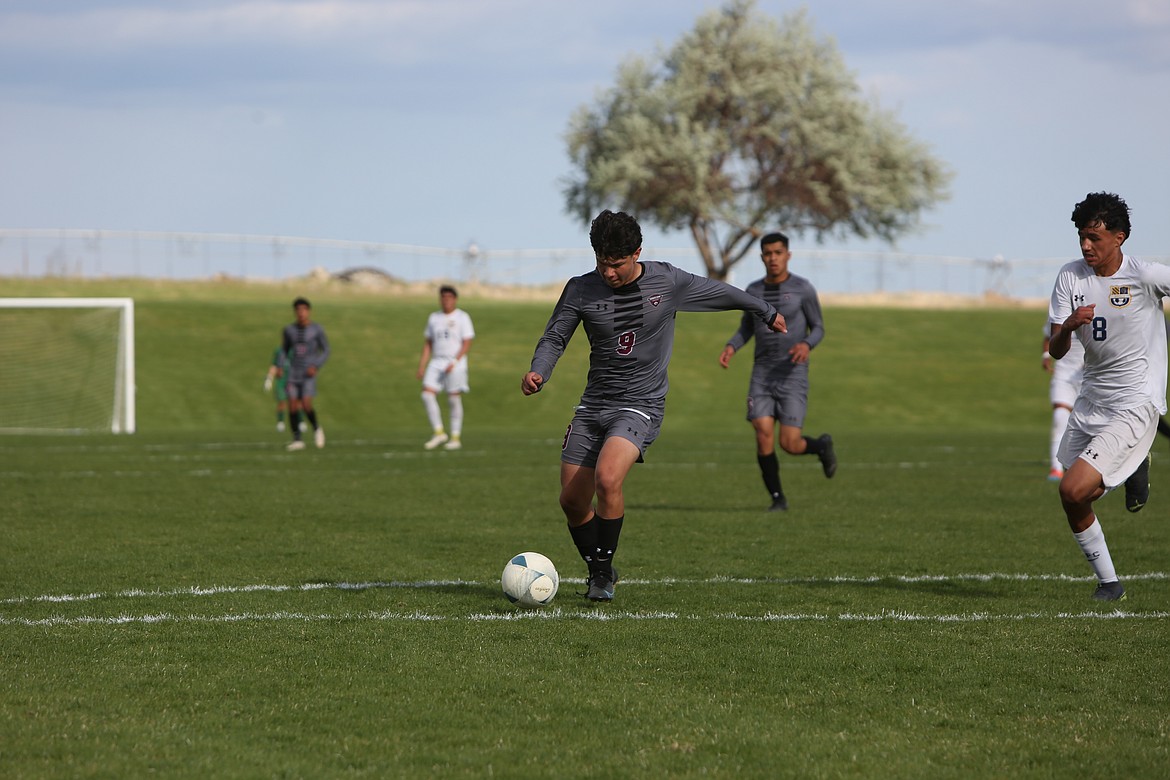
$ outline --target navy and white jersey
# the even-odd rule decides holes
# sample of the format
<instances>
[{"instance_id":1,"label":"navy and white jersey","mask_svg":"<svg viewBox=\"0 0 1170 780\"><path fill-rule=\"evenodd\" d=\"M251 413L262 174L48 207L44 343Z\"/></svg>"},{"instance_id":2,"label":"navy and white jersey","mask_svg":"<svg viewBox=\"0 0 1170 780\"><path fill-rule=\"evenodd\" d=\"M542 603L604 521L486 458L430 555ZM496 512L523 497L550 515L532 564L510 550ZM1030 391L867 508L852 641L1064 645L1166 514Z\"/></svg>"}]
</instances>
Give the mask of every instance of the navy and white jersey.
<instances>
[{"instance_id":1,"label":"navy and white jersey","mask_svg":"<svg viewBox=\"0 0 1170 780\"><path fill-rule=\"evenodd\" d=\"M705 311L746 310L766 324L777 314L775 308L761 299L722 282L691 274L665 262L640 261L641 275L627 286L612 289L596 270L569 280L565 287L535 351L530 370L548 380L578 326L582 322L590 344L590 366L581 405L615 403L663 407L668 387L667 369L673 346L675 318L678 311Z\"/></svg>"},{"instance_id":2,"label":"navy and white jersey","mask_svg":"<svg viewBox=\"0 0 1170 780\"><path fill-rule=\"evenodd\" d=\"M312 322L305 326L301 326L294 322L283 329L281 351L288 356L288 377L290 381L302 381L306 376L306 371L309 366L313 366L319 371L330 355L330 347L324 330L319 324Z\"/></svg>"},{"instance_id":3,"label":"navy and white jersey","mask_svg":"<svg viewBox=\"0 0 1170 780\"><path fill-rule=\"evenodd\" d=\"M806 278L789 273L788 278L777 284L770 284L761 279L749 284L746 291L770 304L785 318L787 333L775 332L755 318L745 313L738 330L726 343L738 352L754 336L756 340L751 383L753 387L773 387L793 376L808 376L808 363L793 363L788 351L796 344L804 340L813 349L822 341L825 331L820 303L815 288Z\"/></svg>"},{"instance_id":4,"label":"navy and white jersey","mask_svg":"<svg viewBox=\"0 0 1170 780\"><path fill-rule=\"evenodd\" d=\"M1145 262L1124 254L1119 270L1109 277L1098 276L1084 260L1071 261L1059 270L1050 302L1049 325L1061 325L1078 307L1095 304L1093 319L1076 330L1074 336L1083 345L1085 354L1081 396L1096 405L1122 411L1152 403L1162 415L1166 413L1167 345L1161 298L1170 294L1170 266Z\"/></svg>"}]
</instances>

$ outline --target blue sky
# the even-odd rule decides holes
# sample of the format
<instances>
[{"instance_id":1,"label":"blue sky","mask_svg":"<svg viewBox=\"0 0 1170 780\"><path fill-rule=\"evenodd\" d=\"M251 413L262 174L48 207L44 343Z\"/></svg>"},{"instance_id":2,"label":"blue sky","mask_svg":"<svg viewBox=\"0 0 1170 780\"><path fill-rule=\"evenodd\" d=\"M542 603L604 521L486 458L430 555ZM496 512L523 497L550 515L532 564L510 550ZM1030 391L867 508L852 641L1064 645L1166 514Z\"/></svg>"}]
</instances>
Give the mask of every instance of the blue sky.
<instances>
[{"instance_id":1,"label":"blue sky","mask_svg":"<svg viewBox=\"0 0 1170 780\"><path fill-rule=\"evenodd\" d=\"M623 58L670 45L718 2L695 0L320 0L309 2L266 0L0 0L0 226L263 234L456 247L475 241L487 250L587 246L586 229L563 212L562 179L570 170L563 136L571 113L610 85ZM1134 212L1134 234L1127 248L1138 255L1170 254L1170 0L1012 0L825 0L807 5L817 33L834 38L866 95L895 115L955 172L951 200L925 215L920 233L900 239L895 249L913 253L975 257L1046 258L1077 255L1070 209L1088 191L1106 189L1126 196ZM647 231L647 244L687 248L689 236ZM761 0L758 10L780 18L801 3ZM883 243L826 243L828 249L884 248Z\"/></svg>"}]
</instances>

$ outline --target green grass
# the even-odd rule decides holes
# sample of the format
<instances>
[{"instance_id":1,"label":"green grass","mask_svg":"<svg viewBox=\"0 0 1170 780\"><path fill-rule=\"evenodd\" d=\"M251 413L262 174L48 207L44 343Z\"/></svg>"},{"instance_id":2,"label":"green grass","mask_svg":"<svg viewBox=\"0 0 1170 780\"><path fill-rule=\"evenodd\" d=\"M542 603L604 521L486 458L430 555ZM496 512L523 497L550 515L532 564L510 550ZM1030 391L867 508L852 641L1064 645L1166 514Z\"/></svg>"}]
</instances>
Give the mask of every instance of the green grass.
<instances>
[{"instance_id":1,"label":"green grass","mask_svg":"<svg viewBox=\"0 0 1170 780\"><path fill-rule=\"evenodd\" d=\"M618 558L623 575L614 604L594 607L575 596L583 573L557 507L557 451L585 372L582 333L544 393L523 399L517 386L552 304L465 299L477 327L463 452L423 452L427 427L414 378L424 319L436 302L321 289L310 296L336 352L320 381L319 410L330 439L326 450L285 453L260 384L295 291L242 285L105 284L109 294L134 294L138 312L139 431L136 436L0 437L4 542L0 552L0 760L4 777L882 777L1165 777L1170 761L1170 582L1167 578L1166 459L1154 460L1154 499L1141 515L1128 515L1117 494L1100 502L1102 522L1131 596L1118 610L1088 600L1093 585L1045 475L1049 408L1038 352L1043 312L1013 310L947 312L828 308L828 339L814 354L809 432L832 431L842 460L838 476L826 482L814 460L780 456L791 512L769 515L742 406L750 356L723 372L715 362L735 315L681 315L664 433L627 483L627 518ZM498 576L510 554L537 549L558 563L563 580L552 608L519 613L498 593ZM6 294L104 294L93 285L19 282Z\"/></svg>"}]
</instances>

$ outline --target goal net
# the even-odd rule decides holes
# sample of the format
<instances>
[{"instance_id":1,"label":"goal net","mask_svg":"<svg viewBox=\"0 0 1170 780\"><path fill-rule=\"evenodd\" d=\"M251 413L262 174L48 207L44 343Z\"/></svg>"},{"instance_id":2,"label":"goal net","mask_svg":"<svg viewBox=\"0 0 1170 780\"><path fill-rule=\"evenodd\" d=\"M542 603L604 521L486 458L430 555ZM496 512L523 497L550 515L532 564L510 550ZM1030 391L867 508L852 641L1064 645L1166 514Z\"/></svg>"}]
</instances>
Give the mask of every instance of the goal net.
<instances>
[{"instance_id":1,"label":"goal net","mask_svg":"<svg viewBox=\"0 0 1170 780\"><path fill-rule=\"evenodd\" d=\"M134 305L130 298L0 298L0 432L9 433L112 431L117 434L135 432Z\"/></svg>"}]
</instances>

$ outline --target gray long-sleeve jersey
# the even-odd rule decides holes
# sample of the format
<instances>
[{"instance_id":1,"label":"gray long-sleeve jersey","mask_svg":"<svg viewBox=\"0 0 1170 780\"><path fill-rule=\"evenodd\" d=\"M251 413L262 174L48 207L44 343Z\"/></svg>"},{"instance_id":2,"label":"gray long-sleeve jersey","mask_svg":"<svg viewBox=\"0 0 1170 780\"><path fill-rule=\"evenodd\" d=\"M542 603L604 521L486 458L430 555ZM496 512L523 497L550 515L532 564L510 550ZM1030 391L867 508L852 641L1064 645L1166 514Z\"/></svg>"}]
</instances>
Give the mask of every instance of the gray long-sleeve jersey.
<instances>
[{"instance_id":1,"label":"gray long-sleeve jersey","mask_svg":"<svg viewBox=\"0 0 1170 780\"><path fill-rule=\"evenodd\" d=\"M770 303L727 284L688 273L665 262L642 261L640 277L622 288L612 289L595 270L569 280L537 345L530 369L548 382L578 325L582 322L590 344L590 366L581 404L613 402L663 407L668 387L667 369L673 346L675 316L678 311L707 311L744 310L767 324L778 313Z\"/></svg>"},{"instance_id":2,"label":"gray long-sleeve jersey","mask_svg":"<svg viewBox=\"0 0 1170 780\"><path fill-rule=\"evenodd\" d=\"M766 284L762 278L748 285L747 292L773 305L785 319L788 333L776 333L745 313L737 332L727 342L738 352L754 335L756 339L751 383L753 387L768 389L792 376L808 376L808 363L793 363L788 351L800 341L807 342L811 350L820 343L825 334L820 303L815 288L806 278L791 274L780 284Z\"/></svg>"},{"instance_id":3,"label":"gray long-sleeve jersey","mask_svg":"<svg viewBox=\"0 0 1170 780\"><path fill-rule=\"evenodd\" d=\"M309 366L313 366L319 371L330 356L330 347L324 329L314 321L303 327L294 322L286 326L283 331L281 352L287 357L288 364L286 368L288 378L292 381L303 381L306 377L306 371Z\"/></svg>"}]
</instances>

